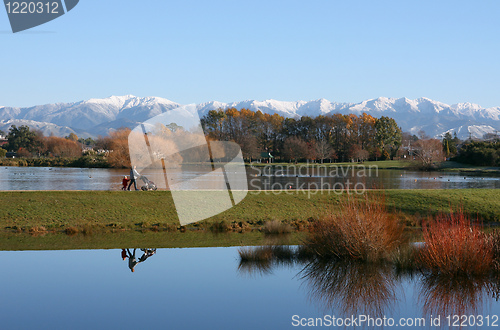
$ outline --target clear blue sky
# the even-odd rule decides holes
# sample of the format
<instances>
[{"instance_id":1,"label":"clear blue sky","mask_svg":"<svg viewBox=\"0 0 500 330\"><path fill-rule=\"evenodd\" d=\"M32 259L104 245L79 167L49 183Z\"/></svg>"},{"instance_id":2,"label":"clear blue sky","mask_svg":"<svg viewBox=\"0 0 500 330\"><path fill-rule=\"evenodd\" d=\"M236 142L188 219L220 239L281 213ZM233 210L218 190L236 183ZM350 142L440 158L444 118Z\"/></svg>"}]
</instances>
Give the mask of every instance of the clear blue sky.
<instances>
[{"instance_id":1,"label":"clear blue sky","mask_svg":"<svg viewBox=\"0 0 500 330\"><path fill-rule=\"evenodd\" d=\"M226 102L252 99L263 100L272 98L287 101L325 99L338 102L358 102L379 96L416 98L424 96L447 103L472 102L487 107L500 105L500 1L429 1L425 0L369 1L293 1L237 1L101 0L81 0L77 7L60 18L25 32L12 34L5 9L0 8L0 106L27 106L47 103L75 101L116 95L159 96L184 104L216 100Z\"/></svg>"}]
</instances>

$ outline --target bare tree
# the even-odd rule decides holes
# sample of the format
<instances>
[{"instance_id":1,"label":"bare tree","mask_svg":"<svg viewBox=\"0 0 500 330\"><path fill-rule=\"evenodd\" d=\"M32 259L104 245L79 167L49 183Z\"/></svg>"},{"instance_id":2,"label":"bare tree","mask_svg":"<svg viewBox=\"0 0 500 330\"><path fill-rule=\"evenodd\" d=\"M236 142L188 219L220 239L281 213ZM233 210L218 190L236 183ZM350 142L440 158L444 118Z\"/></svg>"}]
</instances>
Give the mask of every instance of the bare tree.
<instances>
[{"instance_id":1,"label":"bare tree","mask_svg":"<svg viewBox=\"0 0 500 330\"><path fill-rule=\"evenodd\" d=\"M359 162L360 161L364 161L368 159L369 157L369 153L368 151L363 149L360 144L354 144L350 149L349 155L351 160Z\"/></svg>"},{"instance_id":2,"label":"bare tree","mask_svg":"<svg viewBox=\"0 0 500 330\"><path fill-rule=\"evenodd\" d=\"M328 141L324 139L317 141L315 145L315 149L318 159L320 159L322 164L324 160L325 159L329 159L336 158L336 155L333 149Z\"/></svg>"},{"instance_id":3,"label":"bare tree","mask_svg":"<svg viewBox=\"0 0 500 330\"><path fill-rule=\"evenodd\" d=\"M306 158L308 154L308 144L298 137L293 136L286 139L284 143L283 150L283 154L285 158L290 161L297 161L302 158Z\"/></svg>"},{"instance_id":4,"label":"bare tree","mask_svg":"<svg viewBox=\"0 0 500 330\"><path fill-rule=\"evenodd\" d=\"M415 150L415 154L416 158L420 163L421 167L428 169L433 167L434 163L444 161L444 154L442 144L440 140L434 139L420 139L414 144Z\"/></svg>"}]
</instances>

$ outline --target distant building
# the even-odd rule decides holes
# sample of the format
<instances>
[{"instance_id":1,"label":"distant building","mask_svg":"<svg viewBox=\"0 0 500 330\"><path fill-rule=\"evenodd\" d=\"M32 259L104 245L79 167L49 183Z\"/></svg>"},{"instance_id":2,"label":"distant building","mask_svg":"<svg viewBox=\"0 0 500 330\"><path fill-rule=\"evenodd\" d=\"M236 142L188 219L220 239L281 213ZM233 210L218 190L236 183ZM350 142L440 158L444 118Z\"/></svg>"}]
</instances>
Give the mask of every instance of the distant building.
<instances>
[{"instance_id":1,"label":"distant building","mask_svg":"<svg viewBox=\"0 0 500 330\"><path fill-rule=\"evenodd\" d=\"M6 144L7 144L8 140L4 137L0 135L0 147Z\"/></svg>"},{"instance_id":2,"label":"distant building","mask_svg":"<svg viewBox=\"0 0 500 330\"><path fill-rule=\"evenodd\" d=\"M274 157L271 153L266 151L267 152L261 152L260 159L261 157L261 162L270 163L271 163Z\"/></svg>"}]
</instances>

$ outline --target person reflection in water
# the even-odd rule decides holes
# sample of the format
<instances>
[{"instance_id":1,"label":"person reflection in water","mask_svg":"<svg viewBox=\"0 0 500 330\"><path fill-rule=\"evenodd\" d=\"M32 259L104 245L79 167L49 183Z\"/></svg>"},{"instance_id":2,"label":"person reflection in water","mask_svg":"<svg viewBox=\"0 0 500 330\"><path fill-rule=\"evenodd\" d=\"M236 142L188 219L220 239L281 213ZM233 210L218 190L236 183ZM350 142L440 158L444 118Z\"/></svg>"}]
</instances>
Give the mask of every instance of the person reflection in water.
<instances>
[{"instance_id":1,"label":"person reflection in water","mask_svg":"<svg viewBox=\"0 0 500 330\"><path fill-rule=\"evenodd\" d=\"M135 256L136 250L134 247L133 252L132 254L128 248L127 250L129 261L129 267L132 272L136 271L134 269L137 264L141 262L142 261L137 261Z\"/></svg>"},{"instance_id":2,"label":"person reflection in water","mask_svg":"<svg viewBox=\"0 0 500 330\"><path fill-rule=\"evenodd\" d=\"M143 255L139 258L139 262L144 262L148 258L156 253L156 248L152 249L142 249L140 250L144 252Z\"/></svg>"},{"instance_id":3,"label":"person reflection in water","mask_svg":"<svg viewBox=\"0 0 500 330\"><path fill-rule=\"evenodd\" d=\"M129 267L132 272L136 271L135 270L135 266L140 263L145 261L150 257L156 253L156 248L139 249L143 251L143 255L139 258L139 260L136 259L136 248L134 248L132 253L131 251L130 253L130 249L126 249L126 253L124 248L123 250L122 248L122 257L124 261L128 256L129 260Z\"/></svg>"}]
</instances>

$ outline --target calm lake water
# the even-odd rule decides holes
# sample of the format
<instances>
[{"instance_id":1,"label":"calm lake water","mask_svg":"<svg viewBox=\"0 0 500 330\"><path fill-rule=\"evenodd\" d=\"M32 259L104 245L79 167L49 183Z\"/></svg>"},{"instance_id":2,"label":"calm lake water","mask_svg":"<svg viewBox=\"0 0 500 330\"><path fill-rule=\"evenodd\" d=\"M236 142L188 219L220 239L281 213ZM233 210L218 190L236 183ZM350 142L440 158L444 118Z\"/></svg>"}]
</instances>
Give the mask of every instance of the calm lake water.
<instances>
[{"instance_id":1,"label":"calm lake water","mask_svg":"<svg viewBox=\"0 0 500 330\"><path fill-rule=\"evenodd\" d=\"M344 171L339 168L319 169L312 169L304 167L285 166L276 168L247 168L247 175L248 186L250 190L312 189L341 189L358 187L395 189L433 189L500 188L500 175L461 174L454 172L429 172L367 169L363 171L351 169ZM0 190L120 190L122 177L129 174L127 169L55 168L33 167L0 167ZM196 177L198 173L185 167L182 174L183 178L188 179Z\"/></svg>"},{"instance_id":2,"label":"calm lake water","mask_svg":"<svg viewBox=\"0 0 500 330\"><path fill-rule=\"evenodd\" d=\"M497 300L498 284L469 280L456 282L425 277L421 275L398 275L390 268L297 263L240 264L237 248L190 248L186 249L160 249L130 270L128 260L122 259L120 250L36 251L0 252L2 263L1 279L4 284L0 301L1 329L292 329L294 324L310 322L309 318L321 318L327 322L333 318L357 318L358 329L383 328L360 323L364 315L369 316L375 321L393 319L396 324L402 320L416 329L430 329L447 328L447 314L453 326L455 313L467 315L468 324L476 323L471 328L487 329L499 324L500 304ZM430 322L440 316L441 327L433 327ZM136 249L136 260L140 259L144 251ZM477 326L481 315L482 328Z\"/></svg>"}]
</instances>

